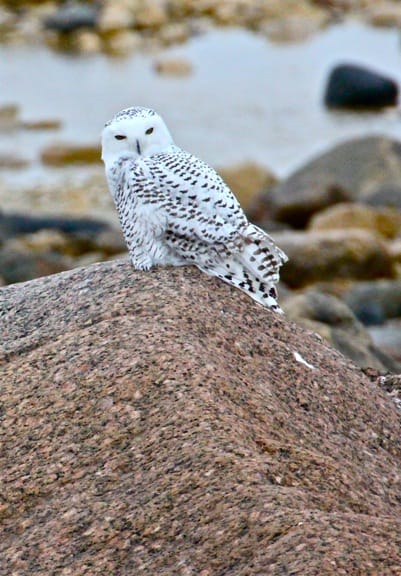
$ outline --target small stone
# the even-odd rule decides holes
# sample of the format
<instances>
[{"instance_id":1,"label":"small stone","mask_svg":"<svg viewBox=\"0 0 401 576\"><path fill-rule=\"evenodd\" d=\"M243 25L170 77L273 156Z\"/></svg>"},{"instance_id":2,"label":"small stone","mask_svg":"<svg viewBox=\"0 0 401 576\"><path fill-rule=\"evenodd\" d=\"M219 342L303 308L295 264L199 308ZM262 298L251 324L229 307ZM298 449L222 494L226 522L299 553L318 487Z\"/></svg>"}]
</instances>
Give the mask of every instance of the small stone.
<instances>
[{"instance_id":1,"label":"small stone","mask_svg":"<svg viewBox=\"0 0 401 576\"><path fill-rule=\"evenodd\" d=\"M134 31L126 30L121 30L120 32L114 33L106 38L104 42L104 52L113 56L125 56L136 50L139 50L143 45L143 40L140 34Z\"/></svg>"},{"instance_id":2,"label":"small stone","mask_svg":"<svg viewBox=\"0 0 401 576\"><path fill-rule=\"evenodd\" d=\"M53 119L43 119L45 120L29 121L22 121L20 125L23 129L27 130L38 131L57 130L61 128L62 124L61 120Z\"/></svg>"},{"instance_id":3,"label":"small stone","mask_svg":"<svg viewBox=\"0 0 401 576\"><path fill-rule=\"evenodd\" d=\"M133 27L135 22L134 12L131 0L125 0L117 2L108 0L104 5L99 15L97 27L100 32L111 32Z\"/></svg>"},{"instance_id":4,"label":"small stone","mask_svg":"<svg viewBox=\"0 0 401 576\"><path fill-rule=\"evenodd\" d=\"M51 15L47 16L44 20L44 24L47 29L65 33L69 33L80 28L95 28L98 17L98 8L96 4L85 4L71 0L62 5Z\"/></svg>"},{"instance_id":5,"label":"small stone","mask_svg":"<svg viewBox=\"0 0 401 576\"><path fill-rule=\"evenodd\" d=\"M99 146L83 146L68 144L56 143L44 149L41 154L41 159L42 163L51 166L64 166L70 164L86 164L99 163L101 154Z\"/></svg>"},{"instance_id":6,"label":"small stone","mask_svg":"<svg viewBox=\"0 0 401 576\"><path fill-rule=\"evenodd\" d=\"M154 70L158 73L163 75L178 76L186 76L192 73L192 64L187 60L183 58L164 58L154 62Z\"/></svg>"},{"instance_id":7,"label":"small stone","mask_svg":"<svg viewBox=\"0 0 401 576\"><path fill-rule=\"evenodd\" d=\"M327 18L313 18L294 15L275 19L265 22L260 30L272 41L277 42L301 42L306 40L319 31L327 23Z\"/></svg>"},{"instance_id":8,"label":"small stone","mask_svg":"<svg viewBox=\"0 0 401 576\"><path fill-rule=\"evenodd\" d=\"M25 158L10 154L0 154L0 169L8 169L15 170L26 167L30 164L29 160Z\"/></svg>"},{"instance_id":9,"label":"small stone","mask_svg":"<svg viewBox=\"0 0 401 576\"><path fill-rule=\"evenodd\" d=\"M343 293L342 297L358 317L362 319L362 311L366 310L367 305L371 310L376 309L382 320L393 318L401 317L401 279L393 280L380 280L354 283L351 288Z\"/></svg>"},{"instance_id":10,"label":"small stone","mask_svg":"<svg viewBox=\"0 0 401 576\"><path fill-rule=\"evenodd\" d=\"M84 54L96 54L100 52L102 48L102 43L97 33L87 30L79 30L74 33L74 43L77 51Z\"/></svg>"},{"instance_id":11,"label":"small stone","mask_svg":"<svg viewBox=\"0 0 401 576\"><path fill-rule=\"evenodd\" d=\"M14 129L18 127L18 117L20 112L18 104L9 104L7 105L0 106L0 131L6 131Z\"/></svg>"},{"instance_id":12,"label":"small stone","mask_svg":"<svg viewBox=\"0 0 401 576\"><path fill-rule=\"evenodd\" d=\"M166 25L162 27L159 33L159 37L161 41L164 45L168 45L172 44L183 43L189 39L190 33L189 26L185 23L172 23Z\"/></svg>"},{"instance_id":13,"label":"small stone","mask_svg":"<svg viewBox=\"0 0 401 576\"><path fill-rule=\"evenodd\" d=\"M168 23L167 5L164 0L143 0L138 6L135 12L135 27L149 29L150 28L159 28Z\"/></svg>"},{"instance_id":14,"label":"small stone","mask_svg":"<svg viewBox=\"0 0 401 576\"><path fill-rule=\"evenodd\" d=\"M381 2L367 7L365 12L367 21L376 26L401 28L401 8L398 3L390 2Z\"/></svg>"}]
</instances>

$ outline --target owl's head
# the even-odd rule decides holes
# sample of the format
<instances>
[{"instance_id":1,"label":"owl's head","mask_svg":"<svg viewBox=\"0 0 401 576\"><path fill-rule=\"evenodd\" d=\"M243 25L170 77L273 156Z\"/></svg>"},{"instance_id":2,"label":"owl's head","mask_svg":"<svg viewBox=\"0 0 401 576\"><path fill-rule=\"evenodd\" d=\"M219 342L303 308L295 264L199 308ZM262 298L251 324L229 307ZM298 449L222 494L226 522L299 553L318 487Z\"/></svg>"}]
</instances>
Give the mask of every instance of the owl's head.
<instances>
[{"instance_id":1,"label":"owl's head","mask_svg":"<svg viewBox=\"0 0 401 576\"><path fill-rule=\"evenodd\" d=\"M151 156L156 153L166 151L173 143L173 139L163 120L157 113L150 109L139 107L133 107L121 111L115 115L113 119L106 124L102 133L102 159L106 165L110 165L123 156L133 157L134 158Z\"/></svg>"}]
</instances>

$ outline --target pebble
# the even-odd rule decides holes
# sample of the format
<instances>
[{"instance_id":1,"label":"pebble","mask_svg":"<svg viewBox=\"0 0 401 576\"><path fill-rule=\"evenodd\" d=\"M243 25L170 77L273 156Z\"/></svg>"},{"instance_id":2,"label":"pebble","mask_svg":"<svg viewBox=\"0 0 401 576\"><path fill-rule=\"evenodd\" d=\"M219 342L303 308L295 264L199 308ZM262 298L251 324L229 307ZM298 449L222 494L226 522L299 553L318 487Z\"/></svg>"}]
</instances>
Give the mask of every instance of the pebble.
<instances>
[{"instance_id":1,"label":"pebble","mask_svg":"<svg viewBox=\"0 0 401 576\"><path fill-rule=\"evenodd\" d=\"M260 30L272 41L275 42L300 42L305 41L320 30L326 24L327 18L311 18L293 15L270 20L264 23Z\"/></svg>"},{"instance_id":2,"label":"pebble","mask_svg":"<svg viewBox=\"0 0 401 576\"><path fill-rule=\"evenodd\" d=\"M0 106L0 131L8 131L17 128L19 123L18 119L20 112L19 106L13 103L12 104L8 104Z\"/></svg>"},{"instance_id":3,"label":"pebble","mask_svg":"<svg viewBox=\"0 0 401 576\"><path fill-rule=\"evenodd\" d=\"M64 3L52 14L48 16L44 19L44 25L47 29L65 33L69 33L81 28L95 28L98 18L98 8L96 4L86 4L72 0Z\"/></svg>"},{"instance_id":4,"label":"pebble","mask_svg":"<svg viewBox=\"0 0 401 576\"><path fill-rule=\"evenodd\" d=\"M366 20L371 24L383 27L394 27L401 28L401 7L398 1L396 4L392 2L380 2L367 7L365 15Z\"/></svg>"},{"instance_id":5,"label":"pebble","mask_svg":"<svg viewBox=\"0 0 401 576\"><path fill-rule=\"evenodd\" d=\"M9 154L4 154L0 153L0 169L7 169L16 170L27 167L31 163L28 159L21 157L17 155Z\"/></svg>"},{"instance_id":6,"label":"pebble","mask_svg":"<svg viewBox=\"0 0 401 576\"><path fill-rule=\"evenodd\" d=\"M192 63L186 59L182 58L163 58L155 61L153 66L155 71L159 74L171 76L187 76L191 74L193 70Z\"/></svg>"},{"instance_id":7,"label":"pebble","mask_svg":"<svg viewBox=\"0 0 401 576\"><path fill-rule=\"evenodd\" d=\"M62 125L61 120L53 119L43 119L45 120L22 121L20 124L21 128L28 130L38 131L51 130L57 130L61 129Z\"/></svg>"}]
</instances>

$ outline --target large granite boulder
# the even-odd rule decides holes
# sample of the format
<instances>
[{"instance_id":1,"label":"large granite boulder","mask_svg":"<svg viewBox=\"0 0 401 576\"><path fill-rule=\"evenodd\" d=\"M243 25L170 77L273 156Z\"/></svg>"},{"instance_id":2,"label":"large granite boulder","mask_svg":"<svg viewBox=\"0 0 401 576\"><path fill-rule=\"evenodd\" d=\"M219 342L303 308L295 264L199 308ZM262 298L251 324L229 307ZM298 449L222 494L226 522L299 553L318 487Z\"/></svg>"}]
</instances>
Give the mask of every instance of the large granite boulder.
<instances>
[{"instance_id":1,"label":"large granite boulder","mask_svg":"<svg viewBox=\"0 0 401 576\"><path fill-rule=\"evenodd\" d=\"M92 575L181 574L249 576L253 574L395 574L401 565L401 516L400 489L401 467L400 414L390 395L317 336L258 306L244 294L192 268L159 269L146 273L133 271L125 260L67 272L0 290L1 441L0 464L1 490L0 509L1 575L67 574Z\"/></svg>"}]
</instances>

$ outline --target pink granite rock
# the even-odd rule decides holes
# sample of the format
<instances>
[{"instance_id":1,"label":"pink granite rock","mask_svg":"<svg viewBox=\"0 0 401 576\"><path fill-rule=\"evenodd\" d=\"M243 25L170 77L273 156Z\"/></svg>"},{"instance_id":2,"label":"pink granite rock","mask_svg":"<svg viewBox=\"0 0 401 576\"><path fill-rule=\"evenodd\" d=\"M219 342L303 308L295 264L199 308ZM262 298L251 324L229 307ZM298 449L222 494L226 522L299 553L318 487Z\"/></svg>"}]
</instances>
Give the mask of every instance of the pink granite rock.
<instances>
[{"instance_id":1,"label":"pink granite rock","mask_svg":"<svg viewBox=\"0 0 401 576\"><path fill-rule=\"evenodd\" d=\"M32 576L36 574L85 575L169 575L336 574L396 574L401 572L401 463L400 414L390 397L345 358L313 334L264 309L238 291L191 268L159 269L146 273L133 271L127 261L113 261L0 289L1 378L0 527L0 575Z\"/></svg>"}]
</instances>

